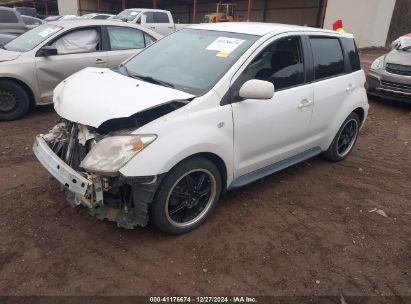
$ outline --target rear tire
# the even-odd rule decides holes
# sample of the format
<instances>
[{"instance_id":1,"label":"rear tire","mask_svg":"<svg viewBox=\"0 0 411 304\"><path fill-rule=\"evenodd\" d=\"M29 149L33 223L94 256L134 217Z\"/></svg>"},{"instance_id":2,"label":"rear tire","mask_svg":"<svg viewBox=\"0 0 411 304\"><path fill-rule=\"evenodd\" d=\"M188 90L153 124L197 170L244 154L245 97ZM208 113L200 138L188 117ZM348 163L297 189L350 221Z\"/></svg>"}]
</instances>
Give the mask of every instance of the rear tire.
<instances>
[{"instance_id":1,"label":"rear tire","mask_svg":"<svg viewBox=\"0 0 411 304\"><path fill-rule=\"evenodd\" d=\"M220 172L216 166L209 160L202 158L192 158L178 165L169 172L164 179L161 184L150 207L150 221L161 230L166 233L175 235L185 233L195 229L205 222L208 217L214 210L220 197L222 181Z\"/></svg>"},{"instance_id":2,"label":"rear tire","mask_svg":"<svg viewBox=\"0 0 411 304\"><path fill-rule=\"evenodd\" d=\"M20 85L12 81L6 80L2 80L0 83L0 120L14 120L23 116L29 111L30 105L29 97L25 89Z\"/></svg>"},{"instance_id":3,"label":"rear tire","mask_svg":"<svg viewBox=\"0 0 411 304\"><path fill-rule=\"evenodd\" d=\"M337 162L345 159L351 152L357 140L359 132L360 124L361 124L359 116L353 112L346 119L338 131L333 141L327 151L324 152L323 155L326 159Z\"/></svg>"}]
</instances>

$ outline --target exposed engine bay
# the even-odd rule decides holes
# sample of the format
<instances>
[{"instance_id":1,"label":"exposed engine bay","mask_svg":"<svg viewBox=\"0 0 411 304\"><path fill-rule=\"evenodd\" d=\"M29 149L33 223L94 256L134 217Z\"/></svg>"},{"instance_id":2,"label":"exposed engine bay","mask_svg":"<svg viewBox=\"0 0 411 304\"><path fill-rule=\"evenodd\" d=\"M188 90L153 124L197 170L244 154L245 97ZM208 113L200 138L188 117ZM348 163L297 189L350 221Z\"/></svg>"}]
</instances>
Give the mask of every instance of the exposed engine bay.
<instances>
[{"instance_id":1,"label":"exposed engine bay","mask_svg":"<svg viewBox=\"0 0 411 304\"><path fill-rule=\"evenodd\" d=\"M94 146L103 139L124 134L128 134L146 124L181 107L185 103L173 102L124 118L118 118L107 121L97 128L90 127L62 119L48 133L41 136L56 156L71 168L91 182L84 196L71 191L70 187L78 182L74 177L69 183L62 184L68 202L72 207L83 206L88 208L90 214L102 220L115 221L119 227L132 229L136 226L145 226L148 222L148 204L152 202L155 192L161 181L163 176L127 177L123 176L119 173L107 175L89 172L81 167L81 163Z\"/></svg>"}]
</instances>

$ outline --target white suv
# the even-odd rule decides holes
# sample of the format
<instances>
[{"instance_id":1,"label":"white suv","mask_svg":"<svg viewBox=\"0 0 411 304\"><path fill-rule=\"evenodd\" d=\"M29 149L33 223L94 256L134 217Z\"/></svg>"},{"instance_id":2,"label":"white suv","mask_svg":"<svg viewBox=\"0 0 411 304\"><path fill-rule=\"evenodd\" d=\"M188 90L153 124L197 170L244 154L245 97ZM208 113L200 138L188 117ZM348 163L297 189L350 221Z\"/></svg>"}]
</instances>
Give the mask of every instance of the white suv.
<instances>
[{"instance_id":1,"label":"white suv","mask_svg":"<svg viewBox=\"0 0 411 304\"><path fill-rule=\"evenodd\" d=\"M221 193L244 185L319 154L333 161L343 160L352 150L368 112L364 73L361 69L357 50L352 35L305 27L257 23L221 23L193 25L164 38L121 65L118 71L106 69L88 68L73 75L61 83L54 91L55 109L62 118L48 134L37 136L33 150L43 166L65 187L68 201L74 206L83 205L97 218L115 221L121 227L145 226L150 221L163 231L174 234L190 231L204 222L216 206Z\"/></svg>"}]
</instances>

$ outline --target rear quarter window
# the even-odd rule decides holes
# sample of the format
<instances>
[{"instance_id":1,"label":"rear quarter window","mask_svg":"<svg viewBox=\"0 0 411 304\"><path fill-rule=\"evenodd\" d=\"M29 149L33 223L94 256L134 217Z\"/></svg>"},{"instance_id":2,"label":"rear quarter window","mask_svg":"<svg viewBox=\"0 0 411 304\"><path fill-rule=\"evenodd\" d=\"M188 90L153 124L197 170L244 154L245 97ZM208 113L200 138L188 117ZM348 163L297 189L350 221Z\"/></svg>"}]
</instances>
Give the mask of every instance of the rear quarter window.
<instances>
[{"instance_id":1,"label":"rear quarter window","mask_svg":"<svg viewBox=\"0 0 411 304\"><path fill-rule=\"evenodd\" d=\"M355 39L346 38L342 38L341 40L343 44L346 53L347 53L352 72L356 71L361 70L360 60L359 56L358 49L354 40Z\"/></svg>"},{"instance_id":2,"label":"rear quarter window","mask_svg":"<svg viewBox=\"0 0 411 304\"><path fill-rule=\"evenodd\" d=\"M310 42L313 54L315 80L323 79L342 74L344 73L344 60L343 51L340 42L338 38L328 37L310 37Z\"/></svg>"}]
</instances>

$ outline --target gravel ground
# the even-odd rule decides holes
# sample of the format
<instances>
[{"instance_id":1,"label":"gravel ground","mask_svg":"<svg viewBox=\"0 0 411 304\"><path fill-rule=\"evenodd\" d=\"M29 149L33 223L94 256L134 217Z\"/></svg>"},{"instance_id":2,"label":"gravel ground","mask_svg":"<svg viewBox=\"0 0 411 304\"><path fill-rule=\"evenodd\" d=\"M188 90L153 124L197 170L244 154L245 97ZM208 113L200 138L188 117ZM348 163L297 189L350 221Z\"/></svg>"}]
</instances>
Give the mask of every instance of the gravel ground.
<instances>
[{"instance_id":1,"label":"gravel ground","mask_svg":"<svg viewBox=\"0 0 411 304\"><path fill-rule=\"evenodd\" d=\"M244 295L411 295L411 105L379 100L370 100L370 115L353 152L344 162L332 163L317 157L245 187L228 193L207 223L192 233L176 237L167 236L150 226L130 231L118 228L112 223L99 221L88 215L85 209L73 209L66 204L57 184L36 161L31 149L35 135L48 130L58 118L51 107L38 108L23 119L12 122L0 122L0 295ZM365 70L380 51L370 50L361 54ZM375 211L376 209L385 211L386 217Z\"/></svg>"}]
</instances>

